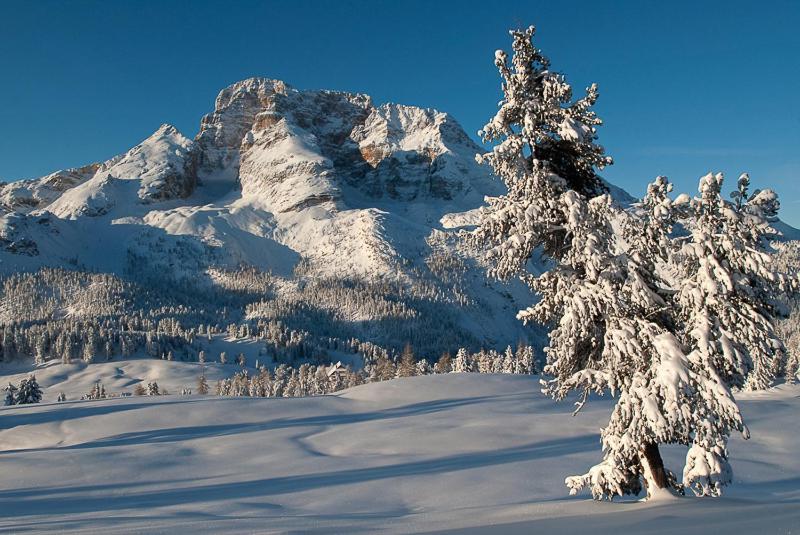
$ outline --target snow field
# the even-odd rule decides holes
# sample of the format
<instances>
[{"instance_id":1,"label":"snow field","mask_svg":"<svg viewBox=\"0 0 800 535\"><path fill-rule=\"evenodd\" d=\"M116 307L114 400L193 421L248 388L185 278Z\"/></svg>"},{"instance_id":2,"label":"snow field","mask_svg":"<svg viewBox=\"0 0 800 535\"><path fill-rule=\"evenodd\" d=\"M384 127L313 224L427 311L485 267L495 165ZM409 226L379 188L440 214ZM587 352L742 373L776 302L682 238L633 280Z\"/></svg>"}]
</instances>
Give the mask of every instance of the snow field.
<instances>
[{"instance_id":1,"label":"snow field","mask_svg":"<svg viewBox=\"0 0 800 535\"><path fill-rule=\"evenodd\" d=\"M562 481L600 459L599 428L608 420L612 400L593 400L573 419L570 403L555 403L540 394L536 377L453 373L370 384L328 396L305 398L225 398L173 395L10 407L0 410L0 456L4 461L0 479L0 531L19 533L57 530L61 532L330 533L419 533L443 530L471 533L579 532L591 525L594 533L642 532L707 533L710 525L714 531L788 533L800 526L800 465L796 462L797 424L800 387L784 385L761 393L740 396L741 408L753 435L748 443L734 435L730 445L735 482L721 499L677 498L647 503L596 503L585 494L570 498ZM139 361L154 364L152 373L165 385L183 381L185 362ZM671 448L664 452L668 467L681 467L686 448Z\"/></svg>"}]
</instances>

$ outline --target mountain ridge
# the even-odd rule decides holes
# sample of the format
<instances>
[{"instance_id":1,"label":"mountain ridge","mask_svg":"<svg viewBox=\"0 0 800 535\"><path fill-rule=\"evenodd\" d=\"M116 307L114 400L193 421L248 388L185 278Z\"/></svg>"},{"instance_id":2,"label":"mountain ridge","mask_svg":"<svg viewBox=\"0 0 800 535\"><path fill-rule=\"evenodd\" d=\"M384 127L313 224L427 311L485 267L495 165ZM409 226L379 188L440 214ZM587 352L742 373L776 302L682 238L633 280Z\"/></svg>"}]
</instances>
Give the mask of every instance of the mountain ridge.
<instances>
[{"instance_id":1,"label":"mountain ridge","mask_svg":"<svg viewBox=\"0 0 800 535\"><path fill-rule=\"evenodd\" d=\"M309 309L280 317L291 327L315 330L313 316L334 317L345 333L401 348L404 340L421 340L426 329L448 329L448 336L429 334L431 348L455 350L454 339L469 345L503 346L536 336L533 330L518 323L511 312L532 296L521 284L487 281L477 258L461 253L445 216L477 209L485 195L501 193L502 186L474 157L480 149L448 113L390 103L376 106L368 95L331 91L301 91L275 79L251 78L223 88L193 141L166 123L132 149L105 161L0 188L0 273L32 272L45 266L111 274L158 287L193 285L193 292L217 292L219 270L255 269L273 274L281 310ZM274 318L273 305L256 304L238 313L240 322ZM314 295L327 292L348 300L360 290L371 293L366 301L356 297L344 312ZM394 301L410 306L397 317L373 313Z\"/></svg>"}]
</instances>

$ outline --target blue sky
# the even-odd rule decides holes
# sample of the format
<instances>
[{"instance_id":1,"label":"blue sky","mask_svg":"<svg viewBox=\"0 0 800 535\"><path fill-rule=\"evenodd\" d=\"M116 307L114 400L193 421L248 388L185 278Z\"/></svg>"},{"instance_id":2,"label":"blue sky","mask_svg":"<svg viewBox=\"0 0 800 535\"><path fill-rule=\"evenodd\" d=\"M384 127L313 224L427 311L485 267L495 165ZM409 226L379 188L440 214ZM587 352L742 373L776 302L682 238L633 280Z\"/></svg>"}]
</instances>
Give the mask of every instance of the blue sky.
<instances>
[{"instance_id":1,"label":"blue sky","mask_svg":"<svg viewBox=\"0 0 800 535\"><path fill-rule=\"evenodd\" d=\"M782 218L800 227L800 1L742 2L672 2L409 1L157 2L23 1L3 0L0 6L0 101L3 105L0 141L0 177L6 180L38 176L57 169L105 159L131 147L167 121L189 136L196 134L201 116L212 109L215 94L227 84L256 74L281 79L298 88L322 88L366 92L376 99L436 108L451 112L473 136L495 111L500 82L492 62L495 48L509 48L508 28L535 24L539 30L537 43L578 90L595 80L602 91L598 109L605 122L599 138L617 163L604 172L605 177L639 196L653 176L666 173L681 191L695 191L698 176L712 170L725 172L731 185L740 171L750 171L755 186L776 188L783 200Z\"/></svg>"}]
</instances>

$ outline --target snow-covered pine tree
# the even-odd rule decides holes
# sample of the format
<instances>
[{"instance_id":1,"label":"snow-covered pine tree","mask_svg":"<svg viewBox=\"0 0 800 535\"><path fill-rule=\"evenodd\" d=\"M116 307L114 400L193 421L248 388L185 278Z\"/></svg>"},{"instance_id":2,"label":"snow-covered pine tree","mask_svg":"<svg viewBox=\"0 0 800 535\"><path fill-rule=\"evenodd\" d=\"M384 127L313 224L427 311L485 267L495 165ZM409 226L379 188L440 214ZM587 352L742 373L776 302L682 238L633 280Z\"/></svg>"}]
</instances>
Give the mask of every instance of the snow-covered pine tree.
<instances>
[{"instance_id":1,"label":"snow-covered pine tree","mask_svg":"<svg viewBox=\"0 0 800 535\"><path fill-rule=\"evenodd\" d=\"M515 355L510 345L508 345L505 350L502 358L503 362L507 362L511 363L511 373L520 373L520 369L518 360L519 354Z\"/></svg>"},{"instance_id":2,"label":"snow-covered pine tree","mask_svg":"<svg viewBox=\"0 0 800 535\"><path fill-rule=\"evenodd\" d=\"M480 352L472 356L478 373L488 374L493 372L494 368L494 359L488 354L484 351L480 351ZM510 345L506 350L511 351Z\"/></svg>"},{"instance_id":3,"label":"snow-covered pine tree","mask_svg":"<svg viewBox=\"0 0 800 535\"><path fill-rule=\"evenodd\" d=\"M733 203L726 202L722 197L723 174L707 174L700 179L698 196L689 204L690 216L683 221L692 233L677 257L679 272L678 303L687 331L708 363L714 366L727 385L752 389L767 388L781 371L787 353L776 329L774 317L785 312L778 300L779 293L786 288L787 278L773 269L769 242L776 234L769 223L776 218L779 203L774 192L765 189L749 194L749 175L740 175L737 190L732 193Z\"/></svg>"},{"instance_id":4,"label":"snow-covered pine tree","mask_svg":"<svg viewBox=\"0 0 800 535\"><path fill-rule=\"evenodd\" d=\"M463 373L470 372L474 371L472 365L472 360L468 352L465 348L459 348L453 361L452 366L452 372L457 373Z\"/></svg>"},{"instance_id":5,"label":"snow-covered pine tree","mask_svg":"<svg viewBox=\"0 0 800 535\"><path fill-rule=\"evenodd\" d=\"M598 97L596 85L589 86L585 97L572 103L572 89L563 76L550 70L550 61L531 43L535 30L533 25L526 30L511 31L514 52L510 66L506 52L498 50L495 55L495 63L503 80L502 87L504 95L496 115L479 133L485 143L497 143L489 153L477 157L478 161L488 163L507 188L507 194L487 199L490 206L483 209L481 222L471 239L481 247L488 247L489 273L503 279L520 273L536 247L543 246L546 254L556 259L563 255L566 235L563 229L564 212L558 206L558 198L569 189L588 199L606 190L596 171L613 162L596 143L596 127L602 123L592 109Z\"/></svg>"},{"instance_id":6,"label":"snow-covered pine tree","mask_svg":"<svg viewBox=\"0 0 800 535\"><path fill-rule=\"evenodd\" d=\"M397 377L410 377L416 375L416 359L411 345L407 343L404 347L397 368Z\"/></svg>"},{"instance_id":7,"label":"snow-covered pine tree","mask_svg":"<svg viewBox=\"0 0 800 535\"><path fill-rule=\"evenodd\" d=\"M23 379L16 394L16 404L32 404L41 402L42 396L42 392L34 375L30 375L27 379Z\"/></svg>"},{"instance_id":8,"label":"snow-covered pine tree","mask_svg":"<svg viewBox=\"0 0 800 535\"><path fill-rule=\"evenodd\" d=\"M43 365L46 361L46 347L43 337L39 337L36 342L34 349L34 361L36 365Z\"/></svg>"},{"instance_id":9,"label":"snow-covered pine tree","mask_svg":"<svg viewBox=\"0 0 800 535\"><path fill-rule=\"evenodd\" d=\"M159 386L156 381L153 381L147 384L147 395L150 396L157 396L161 394L159 387Z\"/></svg>"},{"instance_id":10,"label":"snow-covered pine tree","mask_svg":"<svg viewBox=\"0 0 800 535\"><path fill-rule=\"evenodd\" d=\"M206 377L204 368L197 380L197 386L196 391L198 395L207 395L209 392L209 386Z\"/></svg>"},{"instance_id":11,"label":"snow-covered pine tree","mask_svg":"<svg viewBox=\"0 0 800 535\"><path fill-rule=\"evenodd\" d=\"M787 360L785 368L785 376L788 383L796 383L800 376L800 303L796 302L791 302L791 314L786 320L782 322L780 328L787 352Z\"/></svg>"},{"instance_id":12,"label":"snow-covered pine tree","mask_svg":"<svg viewBox=\"0 0 800 535\"><path fill-rule=\"evenodd\" d=\"M17 404L17 394L18 388L10 382L7 387L3 390L6 392L4 400L4 406L10 406Z\"/></svg>"},{"instance_id":13,"label":"snow-covered pine tree","mask_svg":"<svg viewBox=\"0 0 800 535\"><path fill-rule=\"evenodd\" d=\"M432 374L432 368L426 359L423 358L417 361L416 368L416 375L422 376Z\"/></svg>"},{"instance_id":14,"label":"snow-covered pine tree","mask_svg":"<svg viewBox=\"0 0 800 535\"><path fill-rule=\"evenodd\" d=\"M663 206L652 196L661 195L662 189L650 188L643 206L659 207L652 213L626 217L612 206L607 195L588 200L574 192L564 193L565 229L570 240L561 259L548 273L529 279L533 289L543 297L540 302L519 314L547 325L554 325L546 351L547 363L544 372L552 378L543 382L545 392L560 400L574 390L582 393L576 409L580 409L591 392L616 394L618 400L608 425L602 431L604 460L582 476L566 478L572 494L588 486L596 499L639 492L643 480L650 496L671 485L672 474L665 469L658 446L665 444L695 445L699 437L716 456L706 472L707 478L701 485L705 494L718 494L720 487L730 481L730 471L724 459L724 445L732 429L746 432L738 408L724 382L720 381L714 369L699 364L682 346L673 307L669 301L668 284L656 268L652 252L658 249L669 229ZM619 239L612 225L623 218L628 242ZM700 479L686 476L683 481L691 486Z\"/></svg>"},{"instance_id":15,"label":"snow-covered pine tree","mask_svg":"<svg viewBox=\"0 0 800 535\"><path fill-rule=\"evenodd\" d=\"M230 378L226 378L218 381L216 387L216 395L221 396L230 396L232 389L232 382Z\"/></svg>"},{"instance_id":16,"label":"snow-covered pine tree","mask_svg":"<svg viewBox=\"0 0 800 535\"><path fill-rule=\"evenodd\" d=\"M601 123L591 110L598 94L592 85L586 97L570 105L571 91L562 77L549 71L549 62L532 45L533 28L512 33L514 43L513 71L504 52L495 55L504 83L499 112L483 131L484 141L500 141L488 155L482 156L509 188L506 195L488 199L479 228L471 235L475 243L487 246L491 274L502 279L517 275L542 297L539 302L517 314L524 321L535 321L551 327L544 372L551 377L542 383L544 392L559 400L576 390L580 394L576 411L582 407L591 392L617 394L618 402L602 435L604 460L584 475L567 478L566 483L572 494L588 486L596 499L639 492L643 479L649 495L668 487L670 478L659 453L659 444L692 444L695 436L704 435L704 443L722 445L732 429L744 430L739 411L724 383L718 381L714 369L699 369L682 348L671 309L665 300L664 285L650 260L651 251L668 242L668 220L661 216L646 220L651 232L625 246L613 228L623 215L607 195L597 195L603 185L595 171L610 162L595 143L595 126ZM525 272L528 261L538 247L553 264L552 268L540 276ZM706 470L710 477L700 485L717 490L726 481L725 464ZM557 163L548 160L555 138L560 146L575 144L574 149L561 151ZM573 169L581 169L580 180L570 173Z\"/></svg>"}]
</instances>

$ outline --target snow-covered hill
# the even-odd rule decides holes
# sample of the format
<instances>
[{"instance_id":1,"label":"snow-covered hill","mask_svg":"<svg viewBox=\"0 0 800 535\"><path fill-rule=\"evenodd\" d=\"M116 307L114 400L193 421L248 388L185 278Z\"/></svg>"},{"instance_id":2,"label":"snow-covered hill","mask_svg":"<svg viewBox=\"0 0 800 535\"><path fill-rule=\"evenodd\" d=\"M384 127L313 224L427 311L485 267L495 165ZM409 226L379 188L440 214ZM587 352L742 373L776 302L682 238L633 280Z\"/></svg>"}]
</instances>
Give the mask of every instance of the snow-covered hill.
<instances>
[{"instance_id":1,"label":"snow-covered hill","mask_svg":"<svg viewBox=\"0 0 800 535\"><path fill-rule=\"evenodd\" d=\"M0 530L7 532L155 533L178 532L209 533L429 533L433 532L510 534L515 533L790 533L800 525L800 466L796 461L800 388L784 385L762 393L741 395L740 403L753 437L746 442L735 436L729 447L736 480L721 499L678 498L647 503L596 503L586 496L568 497L562 480L598 460L598 422L607 420L611 405L607 400L593 400L578 417L571 417L572 404L555 403L539 394L535 377L449 374L396 380L362 386L335 395L309 398L209 398L176 395L0 408ZM665 452L666 465L681 466L685 450L676 447Z\"/></svg>"}]
</instances>

